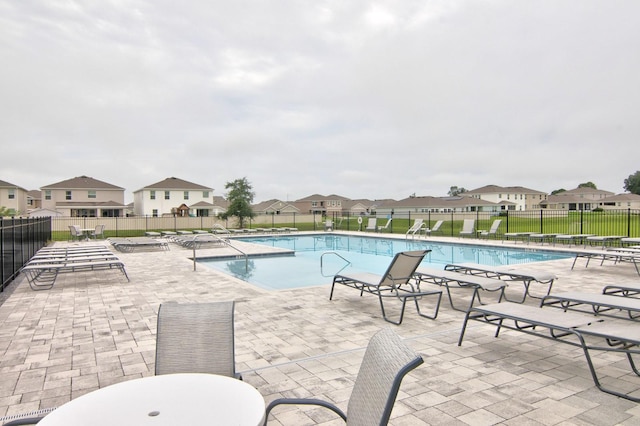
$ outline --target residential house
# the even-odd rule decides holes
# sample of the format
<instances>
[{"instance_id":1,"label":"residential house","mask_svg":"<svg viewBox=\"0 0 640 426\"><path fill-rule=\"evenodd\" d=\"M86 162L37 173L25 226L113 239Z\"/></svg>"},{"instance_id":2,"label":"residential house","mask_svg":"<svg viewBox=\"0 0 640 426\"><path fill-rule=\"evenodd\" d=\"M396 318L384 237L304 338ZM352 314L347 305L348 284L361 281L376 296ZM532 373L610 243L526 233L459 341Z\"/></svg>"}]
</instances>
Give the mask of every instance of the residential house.
<instances>
[{"instance_id":1,"label":"residential house","mask_svg":"<svg viewBox=\"0 0 640 426\"><path fill-rule=\"evenodd\" d=\"M86 176L81 176L41 187L42 199L42 209L61 213L63 216L74 217L123 217L125 207L124 198L124 188L117 186Z\"/></svg>"},{"instance_id":2,"label":"residential house","mask_svg":"<svg viewBox=\"0 0 640 426\"><path fill-rule=\"evenodd\" d=\"M540 209L543 201L547 199L547 194L544 192L530 189L519 186L503 187L495 185L486 185L486 186L466 192L460 195L468 196L487 201L500 205L500 210L525 210Z\"/></svg>"},{"instance_id":3,"label":"residential house","mask_svg":"<svg viewBox=\"0 0 640 426\"><path fill-rule=\"evenodd\" d=\"M499 212L501 209L501 204L472 197L461 195L462 196L446 197L418 196L413 196L393 202L389 202L377 207L376 212L377 216L387 216L391 215L402 216L406 216L418 213L448 213L453 212L457 213L472 212Z\"/></svg>"},{"instance_id":4,"label":"residential house","mask_svg":"<svg viewBox=\"0 0 640 426\"><path fill-rule=\"evenodd\" d=\"M27 207L29 210L36 209L40 209L42 206L41 190L31 190L27 192Z\"/></svg>"},{"instance_id":5,"label":"residential house","mask_svg":"<svg viewBox=\"0 0 640 426\"><path fill-rule=\"evenodd\" d=\"M369 200L362 199L360 200L343 200L341 204L342 207L341 216L368 215L372 213L371 209L373 202Z\"/></svg>"},{"instance_id":6,"label":"residential house","mask_svg":"<svg viewBox=\"0 0 640 426\"><path fill-rule=\"evenodd\" d=\"M134 196L134 215L139 216L198 216L213 216L214 209L213 198L213 188L190 182L174 177L170 177L159 182L144 187L133 192Z\"/></svg>"},{"instance_id":7,"label":"residential house","mask_svg":"<svg viewBox=\"0 0 640 426\"><path fill-rule=\"evenodd\" d=\"M281 214L299 214L300 210L294 205L288 202L281 201L276 199L272 199L270 200L264 201L256 204L252 206L253 212L259 215L270 214L278 215Z\"/></svg>"},{"instance_id":8,"label":"residential house","mask_svg":"<svg viewBox=\"0 0 640 426\"><path fill-rule=\"evenodd\" d=\"M631 193L623 193L604 198L597 206L605 210L614 210L625 209L640 210L640 195Z\"/></svg>"},{"instance_id":9,"label":"residential house","mask_svg":"<svg viewBox=\"0 0 640 426\"><path fill-rule=\"evenodd\" d=\"M27 190L24 189L14 184L1 180L0 181L0 208L3 208L7 211L17 215L26 214L27 208Z\"/></svg>"},{"instance_id":10,"label":"residential house","mask_svg":"<svg viewBox=\"0 0 640 426\"><path fill-rule=\"evenodd\" d=\"M541 208L553 210L586 211L592 210L600 206L600 202L602 202L607 198L615 195L613 192L585 187L580 187L568 191L564 191L554 195L549 195L546 201L541 204Z\"/></svg>"},{"instance_id":11,"label":"residential house","mask_svg":"<svg viewBox=\"0 0 640 426\"><path fill-rule=\"evenodd\" d=\"M301 213L332 215L340 215L342 211L342 203L350 199L337 195L332 195L326 196L318 194L315 194L298 200L292 203L299 209Z\"/></svg>"},{"instance_id":12,"label":"residential house","mask_svg":"<svg viewBox=\"0 0 640 426\"><path fill-rule=\"evenodd\" d=\"M228 208L229 204L228 200L221 196L213 196L213 208L212 212L214 216L218 216L226 212Z\"/></svg>"}]
</instances>

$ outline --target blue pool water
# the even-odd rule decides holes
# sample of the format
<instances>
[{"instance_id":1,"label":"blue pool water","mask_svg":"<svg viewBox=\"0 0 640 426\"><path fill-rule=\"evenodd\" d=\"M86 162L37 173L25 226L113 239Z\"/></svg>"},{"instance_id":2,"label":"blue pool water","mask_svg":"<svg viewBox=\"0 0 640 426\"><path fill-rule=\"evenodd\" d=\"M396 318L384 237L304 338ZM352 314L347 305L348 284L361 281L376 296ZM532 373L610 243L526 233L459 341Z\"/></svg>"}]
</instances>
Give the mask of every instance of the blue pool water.
<instances>
[{"instance_id":1,"label":"blue pool water","mask_svg":"<svg viewBox=\"0 0 640 426\"><path fill-rule=\"evenodd\" d=\"M391 239L385 238L324 234L320 235L278 236L242 238L242 241L282 248L295 251L295 255L259 257L250 257L247 269L244 259L200 260L199 263L223 272L263 288L271 290L287 289L330 284L334 275L338 273L355 273L364 271L379 274L384 273L395 254L401 251L428 249L432 250L420 265L442 269L446 264L468 262L494 266L520 264L574 257L571 254L525 248L521 249L440 243L425 241Z\"/></svg>"}]
</instances>

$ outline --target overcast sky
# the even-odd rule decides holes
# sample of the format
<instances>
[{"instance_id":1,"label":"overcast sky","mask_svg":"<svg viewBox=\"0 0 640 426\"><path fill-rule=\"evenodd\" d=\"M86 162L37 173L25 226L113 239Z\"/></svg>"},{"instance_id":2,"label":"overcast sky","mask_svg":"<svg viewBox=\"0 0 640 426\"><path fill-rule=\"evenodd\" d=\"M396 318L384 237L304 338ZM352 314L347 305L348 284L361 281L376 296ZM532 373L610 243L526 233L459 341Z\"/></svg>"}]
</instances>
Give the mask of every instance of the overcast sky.
<instances>
[{"instance_id":1,"label":"overcast sky","mask_svg":"<svg viewBox=\"0 0 640 426\"><path fill-rule=\"evenodd\" d=\"M489 184L526 187L547 192L591 181L599 188L621 194L625 178L640 169L640 0L535 0L244 1L194 0L183 2L159 0L66 1L58 0L0 0L0 179L31 190L83 174L125 188L128 202L133 191L172 176L214 188L214 195L224 195L226 183L245 176L254 187L256 202L270 199L295 200L315 193L342 195L351 198L405 198L411 194L444 196L453 185L471 190Z\"/></svg>"}]
</instances>

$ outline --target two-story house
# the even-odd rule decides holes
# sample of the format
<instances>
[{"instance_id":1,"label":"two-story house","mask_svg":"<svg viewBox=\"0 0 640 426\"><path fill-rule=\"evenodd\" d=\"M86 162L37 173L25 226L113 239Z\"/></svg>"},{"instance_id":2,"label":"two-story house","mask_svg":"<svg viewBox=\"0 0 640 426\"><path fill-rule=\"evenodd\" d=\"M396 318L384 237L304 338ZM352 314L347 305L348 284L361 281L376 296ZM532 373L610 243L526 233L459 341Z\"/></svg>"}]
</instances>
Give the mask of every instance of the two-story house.
<instances>
[{"instance_id":1,"label":"two-story house","mask_svg":"<svg viewBox=\"0 0 640 426\"><path fill-rule=\"evenodd\" d=\"M318 194L316 194L297 200L293 203L300 211L302 213L334 215L340 215L343 209L342 206L343 201L349 200L348 198L337 195L330 195L326 196Z\"/></svg>"},{"instance_id":2,"label":"two-story house","mask_svg":"<svg viewBox=\"0 0 640 426\"><path fill-rule=\"evenodd\" d=\"M542 203L542 208L557 210L583 211L588 211L600 207L600 203L609 197L614 196L613 192L587 187L581 187L561 192L554 195L550 195L546 201Z\"/></svg>"},{"instance_id":3,"label":"two-story house","mask_svg":"<svg viewBox=\"0 0 640 426\"><path fill-rule=\"evenodd\" d=\"M159 182L144 187L133 192L134 196L134 215L139 216L152 216L156 217L163 216L214 216L213 192L212 188L174 177L170 177Z\"/></svg>"},{"instance_id":4,"label":"two-story house","mask_svg":"<svg viewBox=\"0 0 640 426\"><path fill-rule=\"evenodd\" d=\"M448 213L453 212L457 213L478 212L500 212L500 204L473 197L462 196L446 197L420 196L412 196L401 200L386 202L375 209L378 216L387 216L394 215L399 216L420 213Z\"/></svg>"},{"instance_id":5,"label":"two-story house","mask_svg":"<svg viewBox=\"0 0 640 426\"><path fill-rule=\"evenodd\" d=\"M41 187L41 193L42 209L59 212L62 216L75 217L123 217L125 208L124 199L124 188L114 185L86 176L81 176Z\"/></svg>"},{"instance_id":6,"label":"two-story house","mask_svg":"<svg viewBox=\"0 0 640 426\"><path fill-rule=\"evenodd\" d=\"M528 210L541 208L541 203L547 199L547 194L544 192L530 189L519 186L503 187L495 185L487 185L467 192L460 195L469 196L501 205L501 210Z\"/></svg>"},{"instance_id":7,"label":"two-story house","mask_svg":"<svg viewBox=\"0 0 640 426\"><path fill-rule=\"evenodd\" d=\"M0 208L4 208L7 211L15 215L26 214L27 206L27 193L28 191L18 186L0 179Z\"/></svg>"}]
</instances>

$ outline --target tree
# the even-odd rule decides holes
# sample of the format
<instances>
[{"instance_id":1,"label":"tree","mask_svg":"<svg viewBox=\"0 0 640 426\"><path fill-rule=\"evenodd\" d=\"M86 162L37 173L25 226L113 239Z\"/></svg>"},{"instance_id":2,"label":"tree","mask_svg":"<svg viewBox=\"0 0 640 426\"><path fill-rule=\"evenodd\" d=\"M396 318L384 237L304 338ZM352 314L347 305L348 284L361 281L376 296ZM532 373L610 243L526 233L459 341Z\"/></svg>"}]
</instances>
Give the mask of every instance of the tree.
<instances>
[{"instance_id":1,"label":"tree","mask_svg":"<svg viewBox=\"0 0 640 426\"><path fill-rule=\"evenodd\" d=\"M450 196L456 196L468 191L464 187L452 186L451 186L449 191L448 194Z\"/></svg>"},{"instance_id":2,"label":"tree","mask_svg":"<svg viewBox=\"0 0 640 426\"><path fill-rule=\"evenodd\" d=\"M550 195L556 195L563 192L565 192L567 191L563 188L559 189L558 189L551 192Z\"/></svg>"},{"instance_id":3,"label":"tree","mask_svg":"<svg viewBox=\"0 0 640 426\"><path fill-rule=\"evenodd\" d=\"M592 182L590 181L588 182L579 184L578 187L578 188L582 188L584 187L588 188L597 189L596 185Z\"/></svg>"},{"instance_id":4,"label":"tree","mask_svg":"<svg viewBox=\"0 0 640 426\"><path fill-rule=\"evenodd\" d=\"M631 175L626 179L624 181L624 189L629 192L631 193L640 195L640 171L636 171L635 173Z\"/></svg>"},{"instance_id":5,"label":"tree","mask_svg":"<svg viewBox=\"0 0 640 426\"><path fill-rule=\"evenodd\" d=\"M232 182L227 182L224 188L228 190L226 197L229 203L227 211L220 216L224 219L234 216L238 218L240 228L244 228L244 222L246 218L252 218L256 216L251 207L255 194L252 190L253 189L246 177L241 179L237 179Z\"/></svg>"},{"instance_id":6,"label":"tree","mask_svg":"<svg viewBox=\"0 0 640 426\"><path fill-rule=\"evenodd\" d=\"M15 216L19 214L19 212L18 212L12 208L7 208L4 206L0 206L0 217L8 217Z\"/></svg>"}]
</instances>

